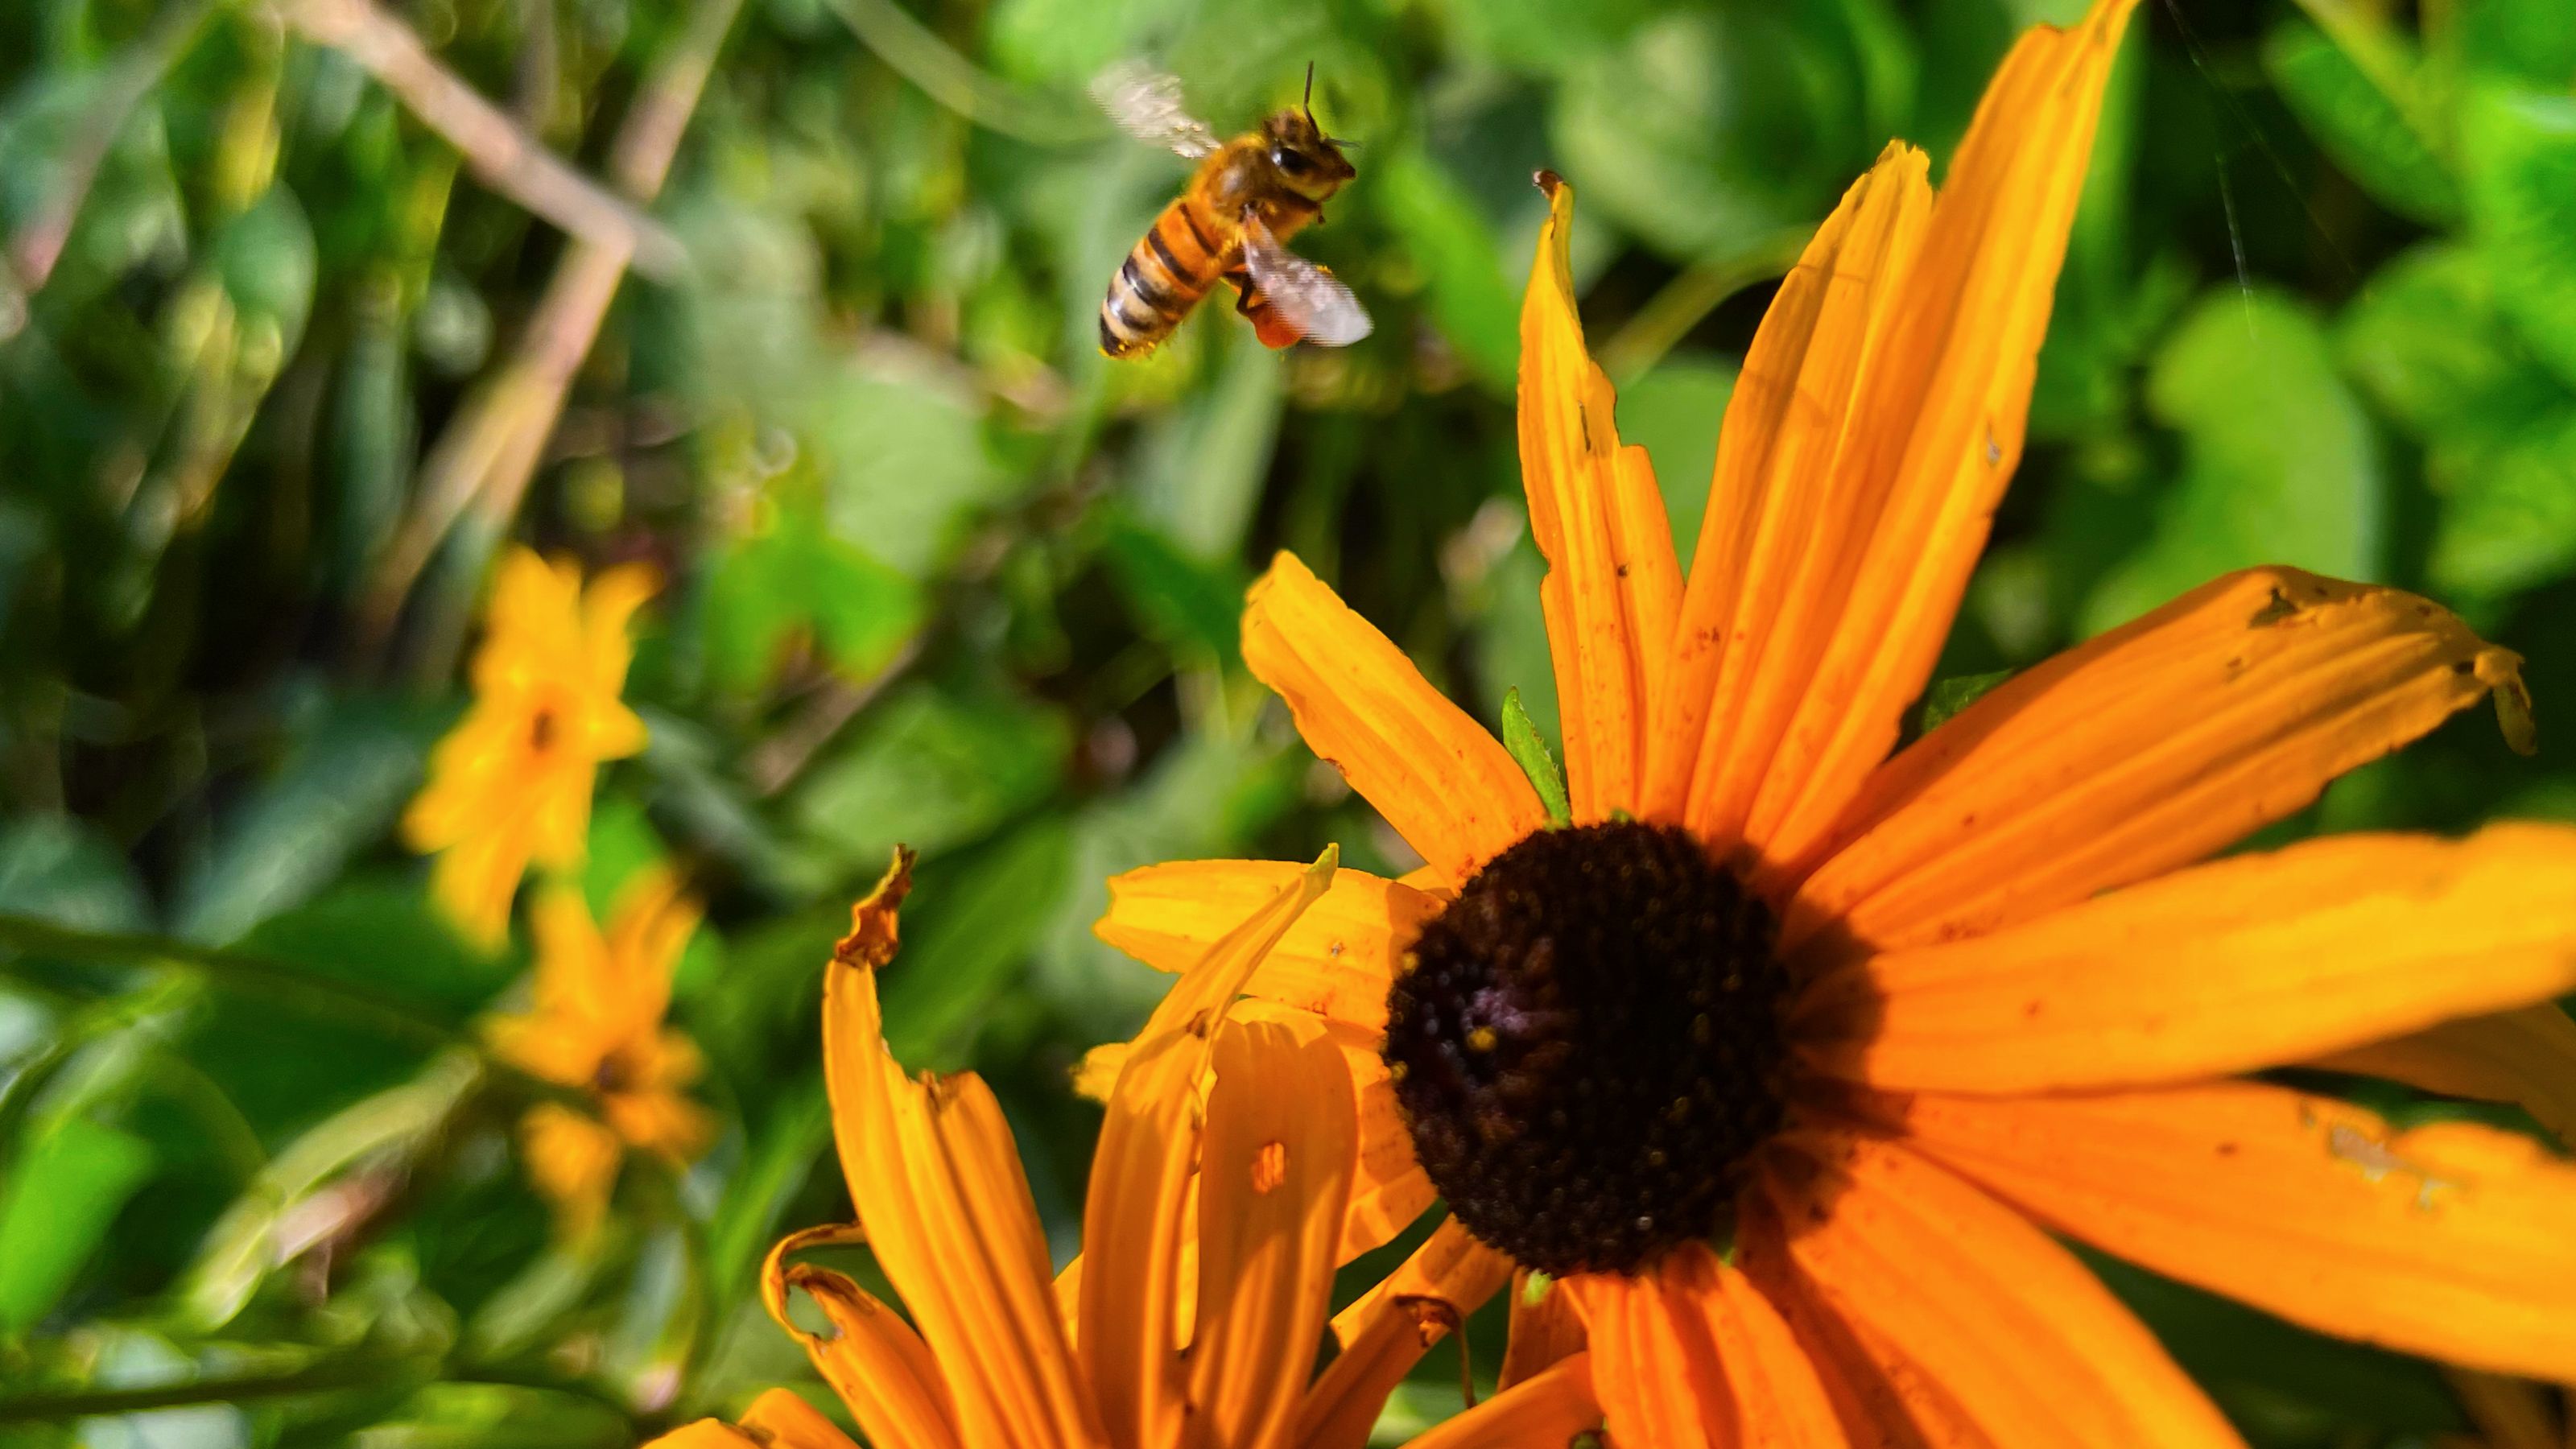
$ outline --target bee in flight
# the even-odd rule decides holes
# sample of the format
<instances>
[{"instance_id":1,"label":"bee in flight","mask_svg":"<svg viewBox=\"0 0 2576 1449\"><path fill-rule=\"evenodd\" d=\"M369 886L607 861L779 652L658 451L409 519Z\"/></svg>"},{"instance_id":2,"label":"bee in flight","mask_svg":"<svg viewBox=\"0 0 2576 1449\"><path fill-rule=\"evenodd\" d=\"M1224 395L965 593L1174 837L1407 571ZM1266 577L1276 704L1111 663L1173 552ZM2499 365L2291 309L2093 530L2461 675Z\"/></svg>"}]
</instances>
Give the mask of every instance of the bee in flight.
<instances>
[{"instance_id":1,"label":"bee in flight","mask_svg":"<svg viewBox=\"0 0 2576 1449\"><path fill-rule=\"evenodd\" d=\"M1322 205L1356 174L1337 142L1323 133L1311 113L1312 66L1308 67L1306 103L1271 114L1258 129L1222 143L1183 107L1178 80L1130 61L1111 67L1093 84L1094 95L1124 132L1200 163L1181 195L1164 208L1111 281L1099 317L1101 349L1113 359L1142 356L1171 334L1220 278L1238 292L1237 310L1253 323L1262 344L1281 349L1303 338L1323 345L1344 346L1367 336L1373 324L1354 294L1324 268L1285 249L1284 240L1322 215Z\"/></svg>"}]
</instances>

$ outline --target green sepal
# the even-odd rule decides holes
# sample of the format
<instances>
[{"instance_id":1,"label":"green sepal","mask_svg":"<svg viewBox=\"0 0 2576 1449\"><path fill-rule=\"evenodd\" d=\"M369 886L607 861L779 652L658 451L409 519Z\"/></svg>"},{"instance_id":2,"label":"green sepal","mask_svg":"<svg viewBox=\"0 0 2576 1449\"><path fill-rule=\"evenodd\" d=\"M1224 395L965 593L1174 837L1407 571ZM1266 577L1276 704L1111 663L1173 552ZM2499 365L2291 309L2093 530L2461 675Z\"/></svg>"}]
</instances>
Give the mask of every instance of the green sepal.
<instances>
[{"instance_id":1,"label":"green sepal","mask_svg":"<svg viewBox=\"0 0 2576 1449\"><path fill-rule=\"evenodd\" d=\"M1502 714L1502 738L1507 750L1524 771L1546 810L1548 828L1563 828L1571 823L1570 805L1562 773L1551 751L1538 733L1520 697L1516 686L1507 691Z\"/></svg>"}]
</instances>

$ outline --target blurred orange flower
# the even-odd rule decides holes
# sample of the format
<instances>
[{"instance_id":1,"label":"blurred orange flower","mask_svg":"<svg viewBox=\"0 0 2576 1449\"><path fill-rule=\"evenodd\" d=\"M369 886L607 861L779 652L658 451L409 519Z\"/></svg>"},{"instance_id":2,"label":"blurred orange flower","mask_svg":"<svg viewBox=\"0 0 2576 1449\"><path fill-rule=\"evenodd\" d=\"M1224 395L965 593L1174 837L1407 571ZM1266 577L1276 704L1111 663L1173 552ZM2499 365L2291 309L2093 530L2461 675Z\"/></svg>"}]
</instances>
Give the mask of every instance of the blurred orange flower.
<instances>
[{"instance_id":1,"label":"blurred orange flower","mask_svg":"<svg viewBox=\"0 0 2576 1449\"><path fill-rule=\"evenodd\" d=\"M610 568L584 588L578 567L568 561L549 563L524 548L511 551L498 570L482 642L471 664L474 704L431 755L428 781L402 820L404 840L413 850L436 854L431 894L475 943L495 949L506 940L511 901L530 862L567 870L583 859L598 764L640 752L646 741L645 725L619 698L632 653L628 621L656 587L650 570L634 564Z\"/></svg>"},{"instance_id":2,"label":"blurred orange flower","mask_svg":"<svg viewBox=\"0 0 2576 1449\"><path fill-rule=\"evenodd\" d=\"M2201 862L2314 800L2327 782L2491 697L2516 748L2531 744L2519 662L2425 599L2274 567L2232 575L2017 675L1901 749L2019 452L2037 357L2111 62L2136 0L2101 0L2081 26L2024 35L1992 84L1935 200L1923 154L1894 145L1827 221L1776 295L1727 408L1704 525L1685 581L1646 451L1619 443L1612 385L1584 348L1567 253L1573 193L1557 180L1522 319L1519 439L1567 755L1565 785L1516 715L1499 742L1291 555L1251 589L1242 652L1319 757L1332 761L1426 862L1399 881L1345 870L1246 982L1249 994L1351 1040L1364 1170L1347 1228L1380 1237L1440 1196L1486 1257L1522 1270L1503 1393L1443 1427L1466 1444L1560 1443L1568 1398L1593 1395L1627 1449L1763 1444L2232 1445L2228 1422L2061 1240L2071 1238L2321 1330L2489 1370L2576 1382L2576 1169L2526 1137L2452 1121L2400 1131L2367 1110L2244 1075L2322 1063L2543 1100L2502 1068L2462 1071L2464 1042L2564 1037L2523 1017L2576 984L2576 829L2500 824L2466 840L2360 835ZM1155 967L1182 970L1298 866L1214 860L1121 876L1099 934Z\"/></svg>"},{"instance_id":3,"label":"blurred orange flower","mask_svg":"<svg viewBox=\"0 0 2576 1449\"><path fill-rule=\"evenodd\" d=\"M859 1222L799 1232L773 1248L764 1272L764 1297L877 1449L1362 1448L1392 1385L1495 1281L1460 1284L1450 1272L1462 1240L1442 1238L1331 1322L1343 1350L1319 1376L1313 1372L1328 1310L1360 1130L1345 1043L1329 1026L1236 998L1276 942L1330 886L1336 855L1295 870L1204 950L1117 1066L1085 1203L1082 1258L1051 1276L1047 1246L1008 1125L979 1076L909 1076L884 1044L875 977L895 956L907 859L861 904L826 976L825 1061L836 1140ZM848 1449L851 1441L794 1396L773 1390L734 1427L703 1420L656 1442L688 1449ZM787 1259L800 1248L864 1239L903 1298L911 1324L843 1274ZM807 1292L832 1327L828 1336L803 1332L786 1314L790 1289ZM1579 1396L1565 1402L1559 1443L1599 1417Z\"/></svg>"},{"instance_id":4,"label":"blurred orange flower","mask_svg":"<svg viewBox=\"0 0 2576 1449\"><path fill-rule=\"evenodd\" d=\"M485 1033L496 1055L539 1078L591 1094L597 1105L595 1117L558 1102L532 1107L522 1122L523 1150L532 1178L557 1209L566 1235L579 1237L600 1222L627 1148L650 1151L678 1165L702 1150L711 1134L706 1113L681 1093L702 1071L700 1054L686 1035L663 1026L675 966L699 922L700 912L667 870L647 869L621 893L603 934L577 889L551 884L539 895L534 915L537 955L534 1000L528 1013L491 1019Z\"/></svg>"}]
</instances>

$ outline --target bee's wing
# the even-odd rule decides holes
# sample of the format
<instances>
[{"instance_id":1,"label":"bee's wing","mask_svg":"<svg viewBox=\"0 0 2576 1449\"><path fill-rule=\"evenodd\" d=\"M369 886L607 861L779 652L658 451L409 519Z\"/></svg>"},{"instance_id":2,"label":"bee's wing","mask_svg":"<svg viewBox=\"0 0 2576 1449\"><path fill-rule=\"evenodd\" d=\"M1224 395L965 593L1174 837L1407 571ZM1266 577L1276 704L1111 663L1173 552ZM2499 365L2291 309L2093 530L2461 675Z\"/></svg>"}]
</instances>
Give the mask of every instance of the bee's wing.
<instances>
[{"instance_id":1,"label":"bee's wing","mask_svg":"<svg viewBox=\"0 0 2576 1449\"><path fill-rule=\"evenodd\" d=\"M1308 340L1326 346L1346 346L1369 335L1374 324L1355 294L1326 269L1286 249L1256 216L1247 215L1242 223L1243 255L1252 279L1273 308Z\"/></svg>"},{"instance_id":2,"label":"bee's wing","mask_svg":"<svg viewBox=\"0 0 2576 1449\"><path fill-rule=\"evenodd\" d=\"M1187 158L1198 159L1218 149L1219 141L1208 127L1186 111L1178 79L1132 59L1114 63L1095 76L1090 88L1094 99L1122 130L1135 139L1170 149Z\"/></svg>"}]
</instances>

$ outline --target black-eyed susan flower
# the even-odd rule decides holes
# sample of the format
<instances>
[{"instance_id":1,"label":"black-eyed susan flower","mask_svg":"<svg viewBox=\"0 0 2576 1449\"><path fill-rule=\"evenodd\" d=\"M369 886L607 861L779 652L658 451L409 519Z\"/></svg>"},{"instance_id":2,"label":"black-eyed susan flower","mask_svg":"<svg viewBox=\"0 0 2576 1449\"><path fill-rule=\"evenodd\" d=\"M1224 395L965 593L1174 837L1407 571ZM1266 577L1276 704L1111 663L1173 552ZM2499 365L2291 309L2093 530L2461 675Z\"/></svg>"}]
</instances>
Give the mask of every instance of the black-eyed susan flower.
<instances>
[{"instance_id":1,"label":"black-eyed susan flower","mask_svg":"<svg viewBox=\"0 0 2576 1449\"><path fill-rule=\"evenodd\" d=\"M1206 945L1114 1070L1085 1204L1081 1258L1057 1275L1007 1123L980 1077L908 1075L884 1043L875 976L895 958L909 862L903 858L864 903L828 969L824 1013L826 1076L837 1145L858 1221L794 1234L772 1250L763 1277L766 1300L877 1449L1359 1449L1395 1380L1457 1317L1456 1299L1490 1294L1490 1280L1461 1288L1443 1277L1457 1239L1420 1257L1339 1316L1343 1352L1315 1374L1363 1134L1346 1034L1327 1022L1238 999L1275 944L1330 887L1334 854L1313 866L1293 868ZM704 1420L659 1442L696 1449L752 1445L847 1449L851 1441L793 1397L768 1395L736 1427ZM902 1298L904 1317L838 1272L789 1259L802 1247L864 1238ZM788 1317L790 1289L808 1294L831 1329L808 1334Z\"/></svg>"},{"instance_id":2,"label":"black-eyed susan flower","mask_svg":"<svg viewBox=\"0 0 2576 1449\"><path fill-rule=\"evenodd\" d=\"M471 664L472 706L431 754L428 781L403 818L403 838L413 850L433 854L432 897L470 938L489 949L506 940L511 902L531 861L558 870L579 865L585 850L598 765L639 752L647 741L644 723L619 699L632 653L627 627L635 611L656 589L650 570L632 564L610 568L584 587L578 567L566 560L550 565L528 549L513 549L498 570L483 637Z\"/></svg>"},{"instance_id":3,"label":"black-eyed susan flower","mask_svg":"<svg viewBox=\"0 0 2576 1449\"><path fill-rule=\"evenodd\" d=\"M679 1165L704 1149L711 1131L706 1112L683 1093L703 1069L697 1047L686 1035L664 1024L676 964L699 923L700 911L665 869L640 872L620 893L603 932L577 889L561 883L544 887L534 911L537 962L530 1010L492 1019L484 1030L496 1056L539 1078L589 1095L595 1116L554 1101L533 1106L522 1120L522 1152L531 1177L570 1236L584 1235L601 1220L628 1150L646 1151Z\"/></svg>"},{"instance_id":4,"label":"black-eyed susan flower","mask_svg":"<svg viewBox=\"0 0 2576 1449\"><path fill-rule=\"evenodd\" d=\"M1251 996L1378 1046L1356 1074L1368 1174L1353 1231L1445 1201L1480 1253L1519 1266L1509 1390L1443 1429L1461 1443L1560 1442L1566 1414L1597 1398L1612 1439L1633 1449L1737 1444L2228 1444L2235 1436L2202 1394L2058 1239L2072 1238L2322 1330L2487 1370L2576 1381L2576 1170L2522 1136L2447 1122L2400 1132L2358 1107L2250 1079L2261 1068L2323 1062L2478 1086L2444 1024L2531 1008L2576 982L2576 830L2500 824L2465 840L2366 834L2202 863L2361 765L2490 695L2518 747L2530 732L2518 661L2427 600L2276 567L2227 576L2008 681L1901 751L1900 719L1928 680L2021 445L2033 370L2111 59L2135 0L2102 0L2081 26L2023 36L1990 88L1936 201L1922 154L1897 145L1847 194L1784 282L1749 354L1721 432L1710 501L1686 583L1644 450L1619 444L1612 387L1584 350L1565 253L1573 196L1558 182L1522 319L1520 445L1563 723L1570 812L1558 820L1522 765L1293 557L1283 555L1250 594L1243 653L1328 758L1427 862L1401 881L1344 872L1246 983ZM1152 965L1180 969L1298 867L1205 861L1122 876L1100 934Z\"/></svg>"}]
</instances>

